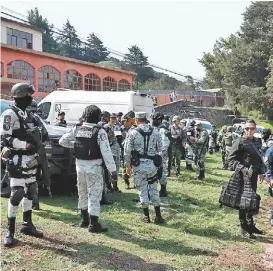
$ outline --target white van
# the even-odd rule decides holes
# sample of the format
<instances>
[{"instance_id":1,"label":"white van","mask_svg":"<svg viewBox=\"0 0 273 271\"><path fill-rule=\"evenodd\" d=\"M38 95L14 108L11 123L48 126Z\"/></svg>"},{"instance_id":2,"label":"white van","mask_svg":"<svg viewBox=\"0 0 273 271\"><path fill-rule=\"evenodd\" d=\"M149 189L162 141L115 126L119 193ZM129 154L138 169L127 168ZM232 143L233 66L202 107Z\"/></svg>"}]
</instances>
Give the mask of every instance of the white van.
<instances>
[{"instance_id":1,"label":"white van","mask_svg":"<svg viewBox=\"0 0 273 271\"><path fill-rule=\"evenodd\" d=\"M58 117L58 113L62 111L65 112L65 119L68 125L73 125L78 122L79 117L88 105L97 105L102 111L104 110L113 113L123 112L125 115L129 110L138 111L143 111L147 113L149 118L153 113L154 109L152 99L144 94L141 94L133 91L119 92L94 91L72 90L63 89L63 90L57 89L59 90L54 91L44 98L38 105L38 107L41 112L42 119L48 124L53 125Z\"/></svg>"}]
</instances>

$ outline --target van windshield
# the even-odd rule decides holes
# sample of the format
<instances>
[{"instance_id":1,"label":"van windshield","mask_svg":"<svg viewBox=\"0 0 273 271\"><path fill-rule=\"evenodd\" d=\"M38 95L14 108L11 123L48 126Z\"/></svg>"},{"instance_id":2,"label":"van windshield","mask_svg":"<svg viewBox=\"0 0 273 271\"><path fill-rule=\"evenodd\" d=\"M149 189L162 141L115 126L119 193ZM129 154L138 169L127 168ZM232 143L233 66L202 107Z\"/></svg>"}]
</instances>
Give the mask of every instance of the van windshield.
<instances>
[{"instance_id":1,"label":"van windshield","mask_svg":"<svg viewBox=\"0 0 273 271\"><path fill-rule=\"evenodd\" d=\"M45 120L46 119L48 118L51 106L51 102L47 102L40 104L38 107L38 111L41 118Z\"/></svg>"}]
</instances>

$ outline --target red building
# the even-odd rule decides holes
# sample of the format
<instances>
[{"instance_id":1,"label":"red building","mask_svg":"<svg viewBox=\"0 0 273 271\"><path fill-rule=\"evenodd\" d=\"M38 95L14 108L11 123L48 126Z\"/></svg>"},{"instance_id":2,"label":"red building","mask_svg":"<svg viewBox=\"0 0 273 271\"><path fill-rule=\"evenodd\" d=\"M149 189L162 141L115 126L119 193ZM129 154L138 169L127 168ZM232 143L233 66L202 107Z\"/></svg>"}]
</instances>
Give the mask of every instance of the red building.
<instances>
[{"instance_id":1,"label":"red building","mask_svg":"<svg viewBox=\"0 0 273 271\"><path fill-rule=\"evenodd\" d=\"M40 30L26 24L21 23L4 18L1 18L1 37L2 41L1 46L1 86L2 94L9 95L11 86L18 81L25 80L32 83L35 87L36 91L35 96L40 97L44 97L58 88L65 88L77 90L98 91L124 91L132 89L132 81L135 73L113 68L102 67L97 64L61 56L47 53L41 51L41 34Z\"/></svg>"}]
</instances>

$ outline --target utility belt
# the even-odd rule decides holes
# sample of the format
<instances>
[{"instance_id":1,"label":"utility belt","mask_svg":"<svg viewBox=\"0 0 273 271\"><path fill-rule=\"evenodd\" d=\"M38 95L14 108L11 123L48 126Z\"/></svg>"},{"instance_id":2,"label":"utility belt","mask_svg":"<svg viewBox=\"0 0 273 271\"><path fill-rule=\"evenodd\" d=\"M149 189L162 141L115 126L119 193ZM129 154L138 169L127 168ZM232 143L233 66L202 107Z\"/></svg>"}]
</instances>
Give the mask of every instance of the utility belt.
<instances>
[{"instance_id":1,"label":"utility belt","mask_svg":"<svg viewBox=\"0 0 273 271\"><path fill-rule=\"evenodd\" d=\"M152 160L154 164L156 167L160 167L162 163L162 158L160 155L148 156L150 155L141 154L137 153L139 152L133 151L131 153L131 164L134 166L139 166L140 164L140 160L141 158L146 159Z\"/></svg>"},{"instance_id":2,"label":"utility belt","mask_svg":"<svg viewBox=\"0 0 273 271\"><path fill-rule=\"evenodd\" d=\"M158 178L158 173L153 176L149 178L147 178L148 184L150 185L156 182L157 182Z\"/></svg>"},{"instance_id":3,"label":"utility belt","mask_svg":"<svg viewBox=\"0 0 273 271\"><path fill-rule=\"evenodd\" d=\"M9 174L9 177L14 178L20 178L18 179L24 178L28 178L36 176L36 174L27 174L26 172L37 168L39 163L38 160L38 155L35 156L32 160L27 163L27 167L22 167L22 157L23 155L27 155L25 151L23 151L19 150L19 151L6 147L5 146L2 150L1 155L1 161L7 165L7 170ZM18 155L18 162L15 166L13 160L13 159L15 155Z\"/></svg>"}]
</instances>

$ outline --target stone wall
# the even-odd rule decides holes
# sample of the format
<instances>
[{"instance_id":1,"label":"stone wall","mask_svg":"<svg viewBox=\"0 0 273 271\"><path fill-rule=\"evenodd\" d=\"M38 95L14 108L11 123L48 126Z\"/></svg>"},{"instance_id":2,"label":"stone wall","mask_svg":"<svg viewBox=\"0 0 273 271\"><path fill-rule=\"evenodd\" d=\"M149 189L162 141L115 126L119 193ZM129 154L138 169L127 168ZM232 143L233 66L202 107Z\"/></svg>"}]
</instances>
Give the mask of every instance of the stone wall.
<instances>
[{"instance_id":1,"label":"stone wall","mask_svg":"<svg viewBox=\"0 0 273 271\"><path fill-rule=\"evenodd\" d=\"M207 107L192 106L188 106L189 102L183 101L185 100L181 100L179 101L155 107L155 111L158 112L162 113L165 115L170 115L171 117L175 115L178 115L184 118L188 117L188 111L192 111L201 113L204 118L212 123L216 125L221 125L225 123L225 119L226 115L234 114L229 110L223 109L219 109Z\"/></svg>"}]
</instances>

